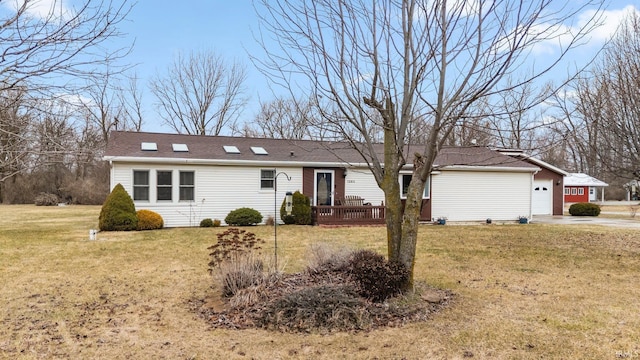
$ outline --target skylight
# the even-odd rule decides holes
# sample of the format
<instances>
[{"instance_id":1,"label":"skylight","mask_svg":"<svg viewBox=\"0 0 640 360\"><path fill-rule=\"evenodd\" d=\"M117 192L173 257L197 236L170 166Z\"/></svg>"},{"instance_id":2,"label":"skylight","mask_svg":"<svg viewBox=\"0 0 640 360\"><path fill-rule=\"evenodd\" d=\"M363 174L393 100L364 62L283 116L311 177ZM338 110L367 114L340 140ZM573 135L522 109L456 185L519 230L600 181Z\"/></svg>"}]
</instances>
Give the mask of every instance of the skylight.
<instances>
[{"instance_id":1,"label":"skylight","mask_svg":"<svg viewBox=\"0 0 640 360\"><path fill-rule=\"evenodd\" d=\"M141 145L141 150L146 151L157 151L157 144L154 142L142 142Z\"/></svg>"},{"instance_id":2,"label":"skylight","mask_svg":"<svg viewBox=\"0 0 640 360\"><path fill-rule=\"evenodd\" d=\"M240 153L239 149L235 146L231 146L225 145L223 147L226 153L231 154L240 154Z\"/></svg>"},{"instance_id":3,"label":"skylight","mask_svg":"<svg viewBox=\"0 0 640 360\"><path fill-rule=\"evenodd\" d=\"M174 152L188 152L189 150L186 144L172 144L172 148Z\"/></svg>"},{"instance_id":4,"label":"skylight","mask_svg":"<svg viewBox=\"0 0 640 360\"><path fill-rule=\"evenodd\" d=\"M251 149L254 154L259 155L268 155L268 152L262 147L253 147L252 145Z\"/></svg>"}]
</instances>

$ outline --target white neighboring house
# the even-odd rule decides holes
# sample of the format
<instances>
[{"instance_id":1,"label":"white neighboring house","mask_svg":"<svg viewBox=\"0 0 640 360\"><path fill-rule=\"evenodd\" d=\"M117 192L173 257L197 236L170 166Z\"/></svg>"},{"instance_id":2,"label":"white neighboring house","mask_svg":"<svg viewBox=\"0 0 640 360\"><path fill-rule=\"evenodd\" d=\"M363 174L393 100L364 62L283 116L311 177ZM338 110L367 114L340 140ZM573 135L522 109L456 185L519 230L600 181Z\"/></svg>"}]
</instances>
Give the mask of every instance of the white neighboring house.
<instances>
[{"instance_id":1,"label":"white neighboring house","mask_svg":"<svg viewBox=\"0 0 640 360\"><path fill-rule=\"evenodd\" d=\"M312 205L336 206L347 196L358 196L366 203L378 206L384 203L384 195L358 152L347 144L304 140L292 140L114 131L110 134L109 144L103 158L111 165L110 182L111 189L120 182L134 200L136 209L147 209L160 213L167 227L198 226L202 219L209 218L223 220L230 211L242 207L254 208L262 214L265 220L278 212L286 192L300 191L311 199ZM428 221L442 217L452 221L516 220L521 216L531 218L534 174L541 170L538 166L484 147L453 147L441 149L434 165L434 169L426 186L422 203L421 220ZM411 178L411 167L407 165L397 180L404 191Z\"/></svg>"}]
</instances>

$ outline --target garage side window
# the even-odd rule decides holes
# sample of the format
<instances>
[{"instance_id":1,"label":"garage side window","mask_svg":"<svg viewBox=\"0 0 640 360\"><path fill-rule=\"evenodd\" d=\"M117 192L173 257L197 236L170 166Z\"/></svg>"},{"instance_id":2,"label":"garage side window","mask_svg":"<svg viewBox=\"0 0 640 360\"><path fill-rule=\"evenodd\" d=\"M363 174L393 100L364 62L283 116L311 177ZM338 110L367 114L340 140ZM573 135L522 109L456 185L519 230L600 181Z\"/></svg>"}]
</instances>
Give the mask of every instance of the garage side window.
<instances>
[{"instance_id":1,"label":"garage side window","mask_svg":"<svg viewBox=\"0 0 640 360\"><path fill-rule=\"evenodd\" d=\"M195 176L193 171L180 171L180 178L179 201L193 201L195 197L194 192L195 185L194 180Z\"/></svg>"},{"instance_id":2,"label":"garage side window","mask_svg":"<svg viewBox=\"0 0 640 360\"><path fill-rule=\"evenodd\" d=\"M584 188L578 188L578 195L584 195Z\"/></svg>"},{"instance_id":3,"label":"garage side window","mask_svg":"<svg viewBox=\"0 0 640 360\"><path fill-rule=\"evenodd\" d=\"M142 171L138 170L133 172L133 201L149 201L149 171L147 170Z\"/></svg>"},{"instance_id":4,"label":"garage side window","mask_svg":"<svg viewBox=\"0 0 640 360\"><path fill-rule=\"evenodd\" d=\"M160 201L172 201L172 171L157 171L157 200Z\"/></svg>"}]
</instances>

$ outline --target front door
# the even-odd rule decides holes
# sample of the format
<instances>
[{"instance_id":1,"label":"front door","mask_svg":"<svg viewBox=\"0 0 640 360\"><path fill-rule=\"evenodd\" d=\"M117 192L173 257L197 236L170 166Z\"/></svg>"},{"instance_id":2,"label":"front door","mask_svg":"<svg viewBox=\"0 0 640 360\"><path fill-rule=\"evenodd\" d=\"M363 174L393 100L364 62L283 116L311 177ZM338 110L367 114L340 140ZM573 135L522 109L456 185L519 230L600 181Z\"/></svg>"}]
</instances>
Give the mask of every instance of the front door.
<instances>
[{"instance_id":1,"label":"front door","mask_svg":"<svg viewBox=\"0 0 640 360\"><path fill-rule=\"evenodd\" d=\"M334 170L315 170L314 197L314 205L326 205L331 206L335 203L333 201L334 175Z\"/></svg>"}]
</instances>

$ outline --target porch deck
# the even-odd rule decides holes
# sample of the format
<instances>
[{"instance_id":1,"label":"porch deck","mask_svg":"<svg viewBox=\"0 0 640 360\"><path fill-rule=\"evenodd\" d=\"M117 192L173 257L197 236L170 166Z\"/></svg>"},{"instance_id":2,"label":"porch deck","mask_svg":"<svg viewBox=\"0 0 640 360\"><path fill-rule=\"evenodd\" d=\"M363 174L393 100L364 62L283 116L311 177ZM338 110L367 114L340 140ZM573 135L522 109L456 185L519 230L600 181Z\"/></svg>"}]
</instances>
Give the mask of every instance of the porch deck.
<instances>
[{"instance_id":1,"label":"porch deck","mask_svg":"<svg viewBox=\"0 0 640 360\"><path fill-rule=\"evenodd\" d=\"M312 221L314 225L372 225L385 223L385 206L374 206L370 205L354 206L342 206L312 206Z\"/></svg>"}]
</instances>

